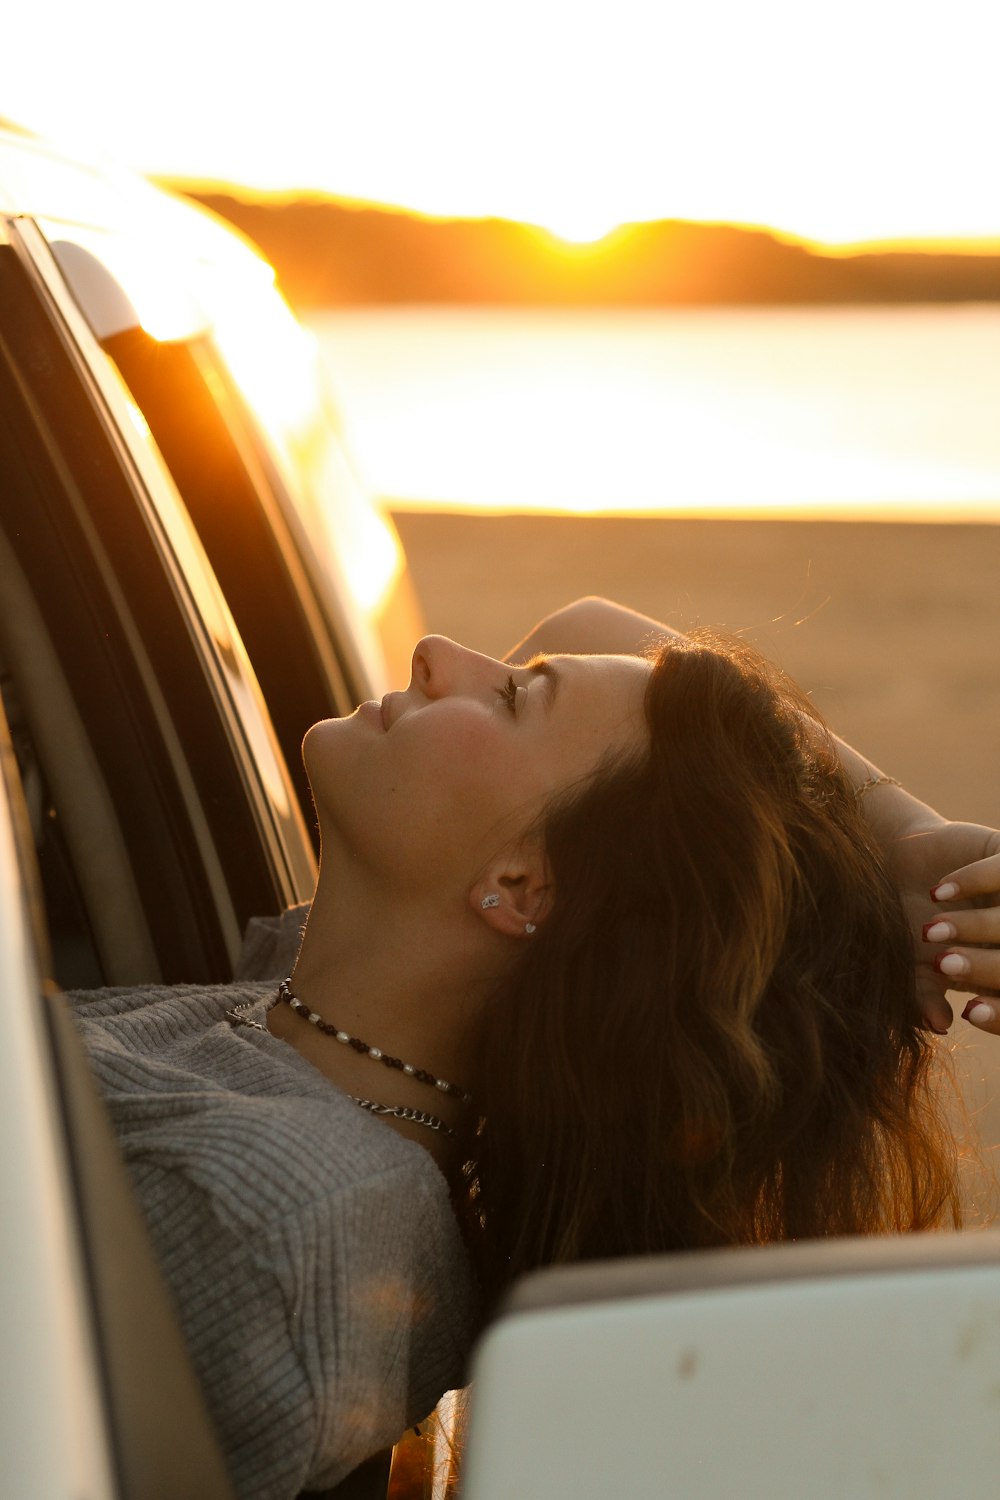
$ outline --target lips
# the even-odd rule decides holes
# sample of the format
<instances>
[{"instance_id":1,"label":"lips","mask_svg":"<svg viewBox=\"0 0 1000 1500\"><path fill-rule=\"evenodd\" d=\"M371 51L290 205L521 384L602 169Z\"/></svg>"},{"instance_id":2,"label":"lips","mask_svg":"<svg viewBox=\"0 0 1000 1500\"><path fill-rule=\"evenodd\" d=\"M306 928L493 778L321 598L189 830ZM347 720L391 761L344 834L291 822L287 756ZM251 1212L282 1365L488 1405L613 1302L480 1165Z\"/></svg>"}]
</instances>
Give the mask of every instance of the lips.
<instances>
[{"instance_id":1,"label":"lips","mask_svg":"<svg viewBox=\"0 0 1000 1500\"><path fill-rule=\"evenodd\" d=\"M402 692L394 691L384 695L381 701L380 709L383 726L387 732L400 716L402 704L397 700L402 700L405 696Z\"/></svg>"}]
</instances>

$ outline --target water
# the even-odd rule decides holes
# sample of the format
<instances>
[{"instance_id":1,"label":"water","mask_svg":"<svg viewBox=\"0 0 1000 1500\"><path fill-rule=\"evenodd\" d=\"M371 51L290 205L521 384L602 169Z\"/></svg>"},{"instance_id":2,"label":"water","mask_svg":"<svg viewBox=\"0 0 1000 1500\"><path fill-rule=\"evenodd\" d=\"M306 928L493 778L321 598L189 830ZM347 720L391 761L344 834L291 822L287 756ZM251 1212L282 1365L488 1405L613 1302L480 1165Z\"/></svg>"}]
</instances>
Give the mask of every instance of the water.
<instances>
[{"instance_id":1,"label":"water","mask_svg":"<svg viewBox=\"0 0 1000 1500\"><path fill-rule=\"evenodd\" d=\"M1000 520L1000 306L970 305L877 308L570 311L407 307L325 312L312 317L358 467L372 490L398 505L418 508L856 517L955 521Z\"/></svg>"}]
</instances>

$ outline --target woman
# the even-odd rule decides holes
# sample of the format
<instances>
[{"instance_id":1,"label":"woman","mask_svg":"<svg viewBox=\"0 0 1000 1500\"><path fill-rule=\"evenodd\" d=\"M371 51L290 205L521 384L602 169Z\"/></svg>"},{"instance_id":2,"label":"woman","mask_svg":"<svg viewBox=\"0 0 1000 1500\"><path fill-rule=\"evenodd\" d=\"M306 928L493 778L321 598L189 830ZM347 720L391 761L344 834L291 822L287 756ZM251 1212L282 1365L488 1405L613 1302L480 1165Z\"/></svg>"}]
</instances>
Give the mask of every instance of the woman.
<instances>
[{"instance_id":1,"label":"woman","mask_svg":"<svg viewBox=\"0 0 1000 1500\"><path fill-rule=\"evenodd\" d=\"M321 872L300 950L295 916L280 924L270 970L290 980L77 997L77 1013L241 1495L276 1498L327 1486L422 1415L455 1383L480 1314L523 1269L565 1259L807 1235L924 1227L956 1213L951 1157L935 1118L903 893L919 925L934 911L926 891L942 867L997 852L990 830L946 823L825 733L804 698L743 646L689 641L632 612L592 599L548 617L503 664L433 636L417 644L409 688L309 731L303 747L322 833ZM925 1014L936 1030L951 1019L929 961L920 965Z\"/></svg>"}]
</instances>

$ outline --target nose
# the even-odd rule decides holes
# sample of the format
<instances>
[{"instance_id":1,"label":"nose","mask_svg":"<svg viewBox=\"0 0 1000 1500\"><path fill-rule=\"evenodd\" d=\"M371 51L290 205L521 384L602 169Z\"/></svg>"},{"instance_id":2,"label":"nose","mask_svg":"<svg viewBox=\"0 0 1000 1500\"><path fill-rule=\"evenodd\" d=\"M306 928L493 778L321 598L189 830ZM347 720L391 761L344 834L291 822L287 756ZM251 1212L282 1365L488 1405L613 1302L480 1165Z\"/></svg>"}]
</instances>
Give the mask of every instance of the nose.
<instances>
[{"instance_id":1,"label":"nose","mask_svg":"<svg viewBox=\"0 0 1000 1500\"><path fill-rule=\"evenodd\" d=\"M441 635L428 635L419 640L413 652L411 666L411 682L428 697L435 698L461 692L468 692L491 684L502 667L490 658L463 646Z\"/></svg>"}]
</instances>

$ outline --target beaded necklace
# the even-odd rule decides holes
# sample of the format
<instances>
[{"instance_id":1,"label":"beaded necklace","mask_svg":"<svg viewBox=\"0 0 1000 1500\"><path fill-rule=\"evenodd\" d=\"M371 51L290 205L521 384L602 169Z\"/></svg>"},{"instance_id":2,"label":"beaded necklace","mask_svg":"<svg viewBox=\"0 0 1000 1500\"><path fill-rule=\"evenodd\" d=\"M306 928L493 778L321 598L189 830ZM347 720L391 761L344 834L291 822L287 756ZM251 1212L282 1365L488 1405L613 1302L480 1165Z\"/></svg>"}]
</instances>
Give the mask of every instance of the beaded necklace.
<instances>
[{"instance_id":1,"label":"beaded necklace","mask_svg":"<svg viewBox=\"0 0 1000 1500\"><path fill-rule=\"evenodd\" d=\"M437 1077L432 1073L389 1055L328 1022L304 1005L293 992L288 979L284 979L278 985L278 998L288 1004L290 1008L322 1032L359 1053L367 1056L389 1068L397 1070L448 1095L459 1099L466 1104L471 1103L472 1095L461 1087Z\"/></svg>"},{"instance_id":2,"label":"beaded necklace","mask_svg":"<svg viewBox=\"0 0 1000 1500\"><path fill-rule=\"evenodd\" d=\"M267 1004L265 1015L280 1001L288 1004L291 1009L322 1032L355 1051L460 1100L464 1104L471 1102L472 1096L468 1091L429 1072L383 1052L326 1021L301 1002L291 989L290 981L286 978L279 983L277 995ZM371 1113L419 1124L452 1137L454 1132L443 1119L427 1111L407 1106L393 1106L353 1095L347 1095L355 1104ZM245 1002L225 1012L225 1018L232 1026L241 1025L268 1033L268 1028L260 1022L253 1020L249 1014L257 1002Z\"/></svg>"}]
</instances>

